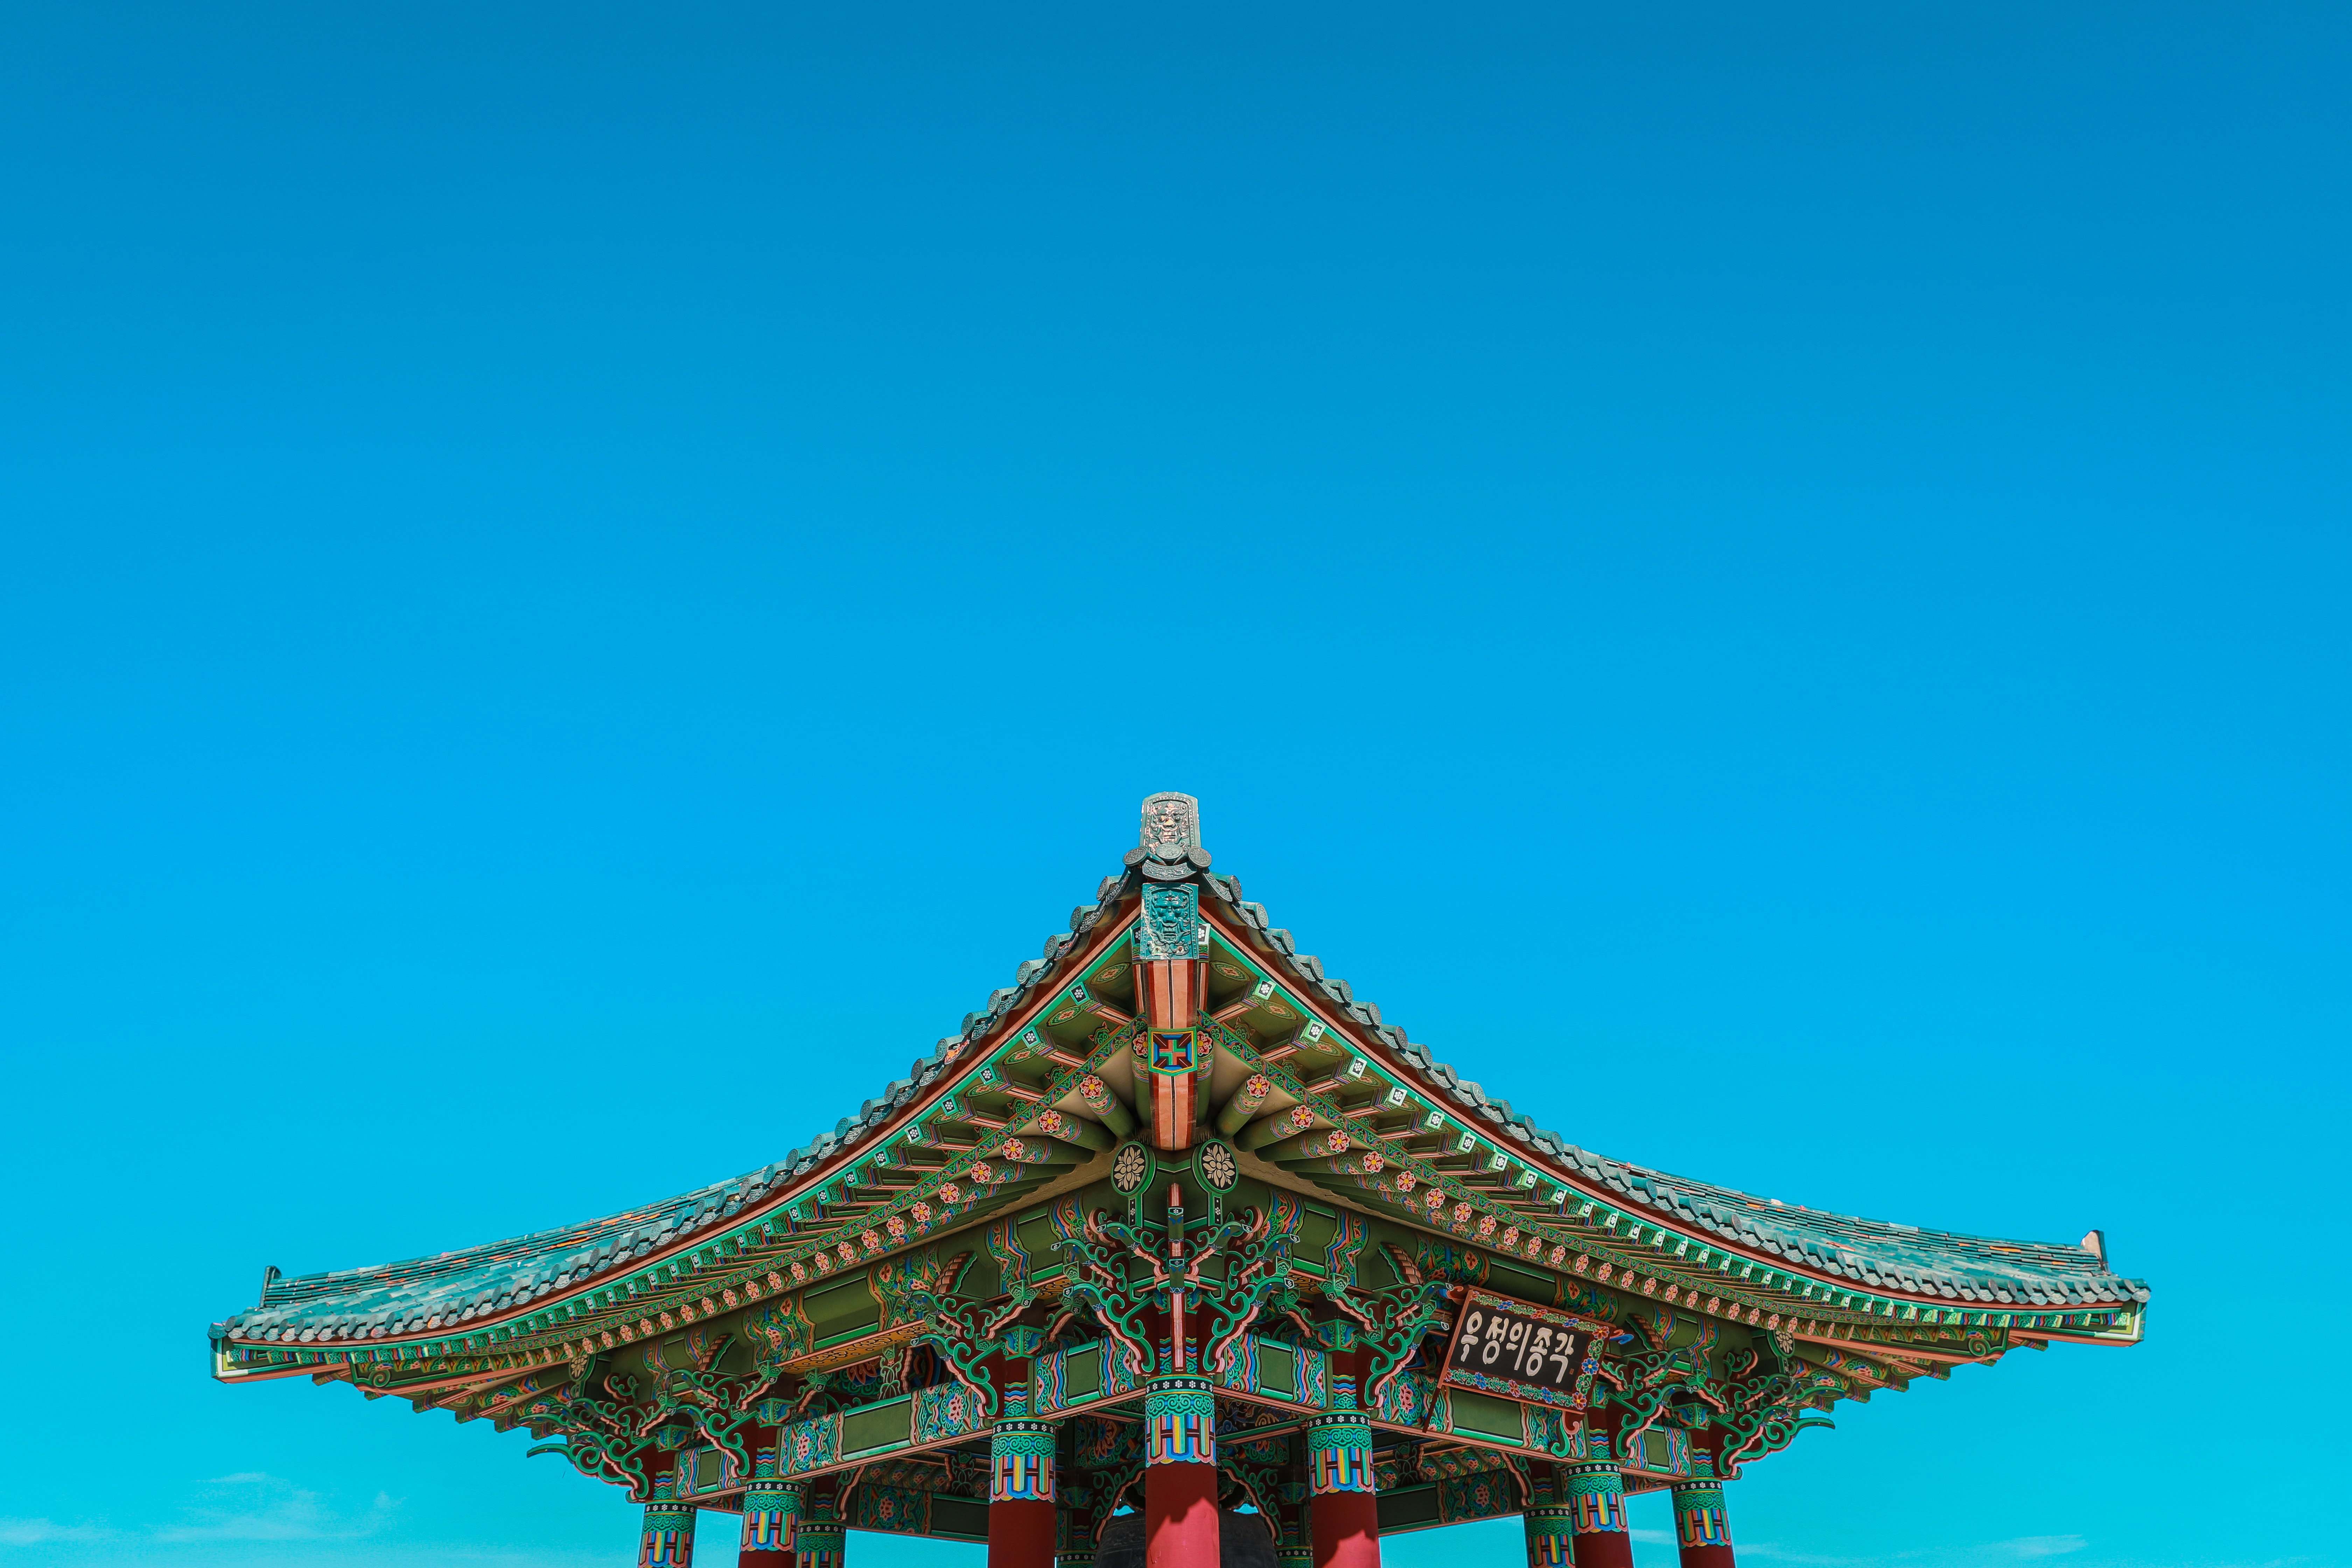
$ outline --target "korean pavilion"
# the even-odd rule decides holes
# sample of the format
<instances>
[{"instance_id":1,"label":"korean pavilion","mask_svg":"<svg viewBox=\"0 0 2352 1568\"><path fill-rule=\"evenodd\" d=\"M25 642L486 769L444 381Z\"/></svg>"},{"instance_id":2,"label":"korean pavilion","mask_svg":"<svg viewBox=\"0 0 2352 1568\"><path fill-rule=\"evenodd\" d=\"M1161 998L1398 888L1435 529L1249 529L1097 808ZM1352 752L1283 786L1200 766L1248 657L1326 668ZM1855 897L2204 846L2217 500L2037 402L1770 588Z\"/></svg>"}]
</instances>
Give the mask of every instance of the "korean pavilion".
<instances>
[{"instance_id":1,"label":"korean pavilion","mask_svg":"<svg viewBox=\"0 0 2352 1568\"><path fill-rule=\"evenodd\" d=\"M1192 797L1164 793L1144 803L1139 845L986 1005L833 1131L762 1170L605 1219L404 1264L265 1281L258 1304L210 1327L213 1372L225 1383L300 1376L511 1429L644 1505L639 1568L682 1568L721 1514L747 1568L842 1568L851 1529L986 1543L989 1568L1376 1568L1382 1535L1517 1514L1530 1568L1631 1568L1625 1494L1667 1489L1685 1568L1731 1564L1734 1481L1846 1401L2050 1344L2129 1345L2141 1339L2148 1289L2109 1270L2097 1232L2075 1246L1996 1240L1837 1215L1602 1158L1544 1130L1437 1061L1212 868Z\"/></svg>"}]
</instances>

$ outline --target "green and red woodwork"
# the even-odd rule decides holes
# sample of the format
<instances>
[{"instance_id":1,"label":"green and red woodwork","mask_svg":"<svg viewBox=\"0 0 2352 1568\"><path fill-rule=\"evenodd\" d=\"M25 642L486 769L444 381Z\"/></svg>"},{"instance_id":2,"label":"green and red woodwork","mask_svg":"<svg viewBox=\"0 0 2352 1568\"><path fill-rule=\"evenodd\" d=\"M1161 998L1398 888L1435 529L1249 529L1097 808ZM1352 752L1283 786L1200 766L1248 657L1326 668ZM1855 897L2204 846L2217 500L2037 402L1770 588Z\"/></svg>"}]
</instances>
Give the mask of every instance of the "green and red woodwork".
<instances>
[{"instance_id":1,"label":"green and red woodwork","mask_svg":"<svg viewBox=\"0 0 2352 1568\"><path fill-rule=\"evenodd\" d=\"M1601 1158L1539 1127L1412 1041L1211 866L1191 796L1148 799L1139 844L1003 990L836 1129L762 1169L599 1221L403 1264L289 1278L268 1269L257 1305L211 1327L214 1373L229 1384L301 1376L512 1430L646 1507L640 1564L686 1568L699 1510L740 1515L741 1561L757 1568L840 1568L849 1529L986 1543L992 1568L1087 1568L1114 1520L1141 1532L1148 1568L1218 1568L1221 1530L1265 1530L1282 1568L1374 1568L1381 1535L1521 1514L1530 1568L1631 1568L1626 1496L1666 1491L1689 1568L1732 1563L1725 1486L1851 1401L2051 1344L2132 1345L2143 1336L2147 1289L2110 1270L2098 1231L2074 1246L2002 1241L1852 1218ZM1511 991L1528 972L1507 942L1450 911L1394 910L1392 926L1421 924L1457 982ZM942 855L935 896L965 905L975 889L966 857ZM937 947L938 917L909 914L908 954ZM782 1053L761 1074L789 1087L794 1060ZM1520 1003L1538 1031L1546 998L1527 991Z\"/></svg>"}]
</instances>

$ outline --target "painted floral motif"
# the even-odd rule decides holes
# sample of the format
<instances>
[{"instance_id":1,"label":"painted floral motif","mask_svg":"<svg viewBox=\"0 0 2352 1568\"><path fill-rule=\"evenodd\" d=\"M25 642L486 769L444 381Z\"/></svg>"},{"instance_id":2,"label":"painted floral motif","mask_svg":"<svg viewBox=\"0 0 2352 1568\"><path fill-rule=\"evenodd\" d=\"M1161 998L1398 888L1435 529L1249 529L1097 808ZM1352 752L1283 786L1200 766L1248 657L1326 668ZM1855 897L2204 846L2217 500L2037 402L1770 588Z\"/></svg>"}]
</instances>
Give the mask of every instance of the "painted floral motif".
<instances>
[{"instance_id":1,"label":"painted floral motif","mask_svg":"<svg viewBox=\"0 0 2352 1568\"><path fill-rule=\"evenodd\" d=\"M1486 1518L1520 1511L1517 1489L1503 1471L1489 1471L1459 1479L1444 1479L1440 1482L1441 1520L1450 1522Z\"/></svg>"},{"instance_id":2,"label":"painted floral motif","mask_svg":"<svg viewBox=\"0 0 2352 1568\"><path fill-rule=\"evenodd\" d=\"M859 1528L875 1531L920 1534L927 1529L928 1498L924 1492L909 1488L869 1483L856 1488L855 1506Z\"/></svg>"}]
</instances>

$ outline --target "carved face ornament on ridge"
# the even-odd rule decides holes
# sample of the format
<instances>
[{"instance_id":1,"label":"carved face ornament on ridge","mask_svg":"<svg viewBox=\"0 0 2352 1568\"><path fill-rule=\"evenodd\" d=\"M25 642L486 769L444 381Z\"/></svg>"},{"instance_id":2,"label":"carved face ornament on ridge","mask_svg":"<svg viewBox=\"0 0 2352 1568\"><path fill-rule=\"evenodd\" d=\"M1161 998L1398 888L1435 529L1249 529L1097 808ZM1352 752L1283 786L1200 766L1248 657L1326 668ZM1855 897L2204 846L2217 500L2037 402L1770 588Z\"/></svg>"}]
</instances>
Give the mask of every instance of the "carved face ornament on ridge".
<instances>
[{"instance_id":1,"label":"carved face ornament on ridge","mask_svg":"<svg viewBox=\"0 0 2352 1568\"><path fill-rule=\"evenodd\" d=\"M1143 805L1141 847L1162 859L1172 861L1182 858L1185 850L1195 842L1197 809L1190 797L1176 794L1163 794L1150 797Z\"/></svg>"}]
</instances>

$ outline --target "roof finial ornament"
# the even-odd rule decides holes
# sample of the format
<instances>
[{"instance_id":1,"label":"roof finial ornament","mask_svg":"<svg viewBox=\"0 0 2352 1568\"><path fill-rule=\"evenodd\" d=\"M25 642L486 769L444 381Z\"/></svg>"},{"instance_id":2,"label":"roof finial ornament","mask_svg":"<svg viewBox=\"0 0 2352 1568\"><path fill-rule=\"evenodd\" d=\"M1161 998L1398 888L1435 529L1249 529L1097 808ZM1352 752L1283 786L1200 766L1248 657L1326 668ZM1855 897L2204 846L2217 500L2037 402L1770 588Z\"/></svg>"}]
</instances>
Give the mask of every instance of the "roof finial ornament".
<instances>
[{"instance_id":1,"label":"roof finial ornament","mask_svg":"<svg viewBox=\"0 0 2352 1568\"><path fill-rule=\"evenodd\" d=\"M1160 881L1181 881L1211 865L1212 856L1201 844L1197 798L1177 792L1161 792L1147 797L1142 805L1139 845L1125 857L1126 864L1139 868L1147 878Z\"/></svg>"}]
</instances>

